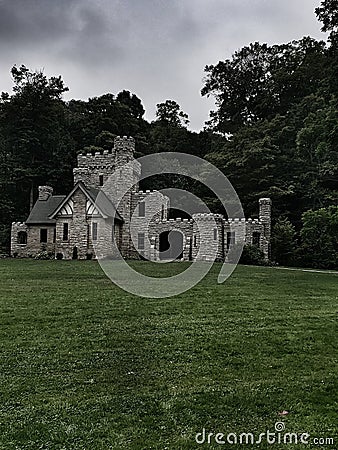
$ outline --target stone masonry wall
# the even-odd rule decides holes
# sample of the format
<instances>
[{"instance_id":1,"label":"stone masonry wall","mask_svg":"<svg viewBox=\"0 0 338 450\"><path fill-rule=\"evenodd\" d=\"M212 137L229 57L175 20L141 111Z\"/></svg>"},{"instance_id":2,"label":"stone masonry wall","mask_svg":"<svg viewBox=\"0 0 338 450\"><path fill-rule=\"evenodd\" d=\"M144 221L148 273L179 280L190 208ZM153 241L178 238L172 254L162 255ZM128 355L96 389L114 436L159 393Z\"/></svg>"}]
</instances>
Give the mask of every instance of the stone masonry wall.
<instances>
[{"instance_id":1,"label":"stone masonry wall","mask_svg":"<svg viewBox=\"0 0 338 450\"><path fill-rule=\"evenodd\" d=\"M11 255L21 257L36 257L40 252L45 251L49 253L54 253L55 249L54 237L54 233L55 225L47 225L29 226L24 223L18 222L13 222L11 230ZM18 240L18 232L27 232L27 244L20 244ZM40 243L40 229L47 229L47 243Z\"/></svg>"}]
</instances>

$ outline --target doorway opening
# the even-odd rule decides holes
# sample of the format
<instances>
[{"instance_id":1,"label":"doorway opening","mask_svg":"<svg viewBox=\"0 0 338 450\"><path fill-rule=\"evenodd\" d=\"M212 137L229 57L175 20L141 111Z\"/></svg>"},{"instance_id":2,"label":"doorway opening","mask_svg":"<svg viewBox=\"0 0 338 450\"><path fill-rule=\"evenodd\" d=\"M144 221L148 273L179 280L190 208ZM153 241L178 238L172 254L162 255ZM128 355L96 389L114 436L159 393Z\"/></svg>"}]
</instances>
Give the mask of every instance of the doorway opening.
<instances>
[{"instance_id":1,"label":"doorway opening","mask_svg":"<svg viewBox=\"0 0 338 450\"><path fill-rule=\"evenodd\" d=\"M159 242L160 260L177 260L183 258L183 235L181 232L174 230L170 231L166 231L161 233L159 237Z\"/></svg>"}]
</instances>

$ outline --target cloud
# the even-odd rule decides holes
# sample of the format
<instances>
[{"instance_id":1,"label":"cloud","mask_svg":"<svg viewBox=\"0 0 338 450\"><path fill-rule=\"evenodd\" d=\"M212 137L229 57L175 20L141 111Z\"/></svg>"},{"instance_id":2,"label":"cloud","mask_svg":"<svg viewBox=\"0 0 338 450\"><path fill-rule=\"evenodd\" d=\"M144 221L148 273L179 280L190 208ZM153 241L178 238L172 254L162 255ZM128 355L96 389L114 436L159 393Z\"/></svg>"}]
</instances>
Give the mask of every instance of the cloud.
<instances>
[{"instance_id":1,"label":"cloud","mask_svg":"<svg viewBox=\"0 0 338 450\"><path fill-rule=\"evenodd\" d=\"M229 58L233 51L253 41L262 41L270 43L285 42L307 35L321 37L320 28L313 11L319 2L315 0L58 0L0 0L0 36L1 78L0 90L11 90L9 71L13 64L24 64L33 70L43 68L48 76L61 74L70 89L69 98L84 98L109 92L116 93L123 89L131 90L141 98L146 108L148 120L154 118L155 104L168 99L176 100L189 115L193 129L200 129L208 116L208 112L212 107L212 101L200 97L205 64L215 64L221 59Z\"/></svg>"}]
</instances>

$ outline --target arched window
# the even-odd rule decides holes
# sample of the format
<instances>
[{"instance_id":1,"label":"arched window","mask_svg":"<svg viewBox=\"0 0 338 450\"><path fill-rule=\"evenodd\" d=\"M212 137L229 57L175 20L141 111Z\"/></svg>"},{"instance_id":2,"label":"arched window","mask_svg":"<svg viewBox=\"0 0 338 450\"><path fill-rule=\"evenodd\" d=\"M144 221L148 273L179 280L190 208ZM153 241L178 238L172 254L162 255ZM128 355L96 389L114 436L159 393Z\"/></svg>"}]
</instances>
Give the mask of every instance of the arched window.
<instances>
[{"instance_id":1,"label":"arched window","mask_svg":"<svg viewBox=\"0 0 338 450\"><path fill-rule=\"evenodd\" d=\"M19 231L21 232L18 232L17 241L18 239L18 244L22 245L26 245L27 243L27 232L23 231Z\"/></svg>"}]
</instances>

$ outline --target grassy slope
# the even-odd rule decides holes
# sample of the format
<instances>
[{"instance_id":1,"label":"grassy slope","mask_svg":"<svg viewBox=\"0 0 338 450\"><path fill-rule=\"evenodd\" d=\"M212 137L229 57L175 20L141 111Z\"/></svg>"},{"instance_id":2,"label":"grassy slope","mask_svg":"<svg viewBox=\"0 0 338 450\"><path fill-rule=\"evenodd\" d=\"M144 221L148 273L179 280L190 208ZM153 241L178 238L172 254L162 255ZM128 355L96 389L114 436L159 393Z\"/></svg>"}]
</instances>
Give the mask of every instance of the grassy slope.
<instances>
[{"instance_id":1,"label":"grassy slope","mask_svg":"<svg viewBox=\"0 0 338 450\"><path fill-rule=\"evenodd\" d=\"M278 411L286 409L291 413L284 419L288 432L308 432L315 436L337 437L337 304L338 290L337 275L284 271L265 268L238 267L233 276L223 285L216 285L217 264L201 284L181 296L170 299L144 299L131 296L112 285L95 262L34 261L2 260L0 264L1 359L0 450L70 449L181 449L196 448L195 434L205 427L208 431L261 433L274 428L274 423L279 420ZM156 266L159 275L175 270L174 266ZM153 272L153 265L140 263L145 271Z\"/></svg>"}]
</instances>

